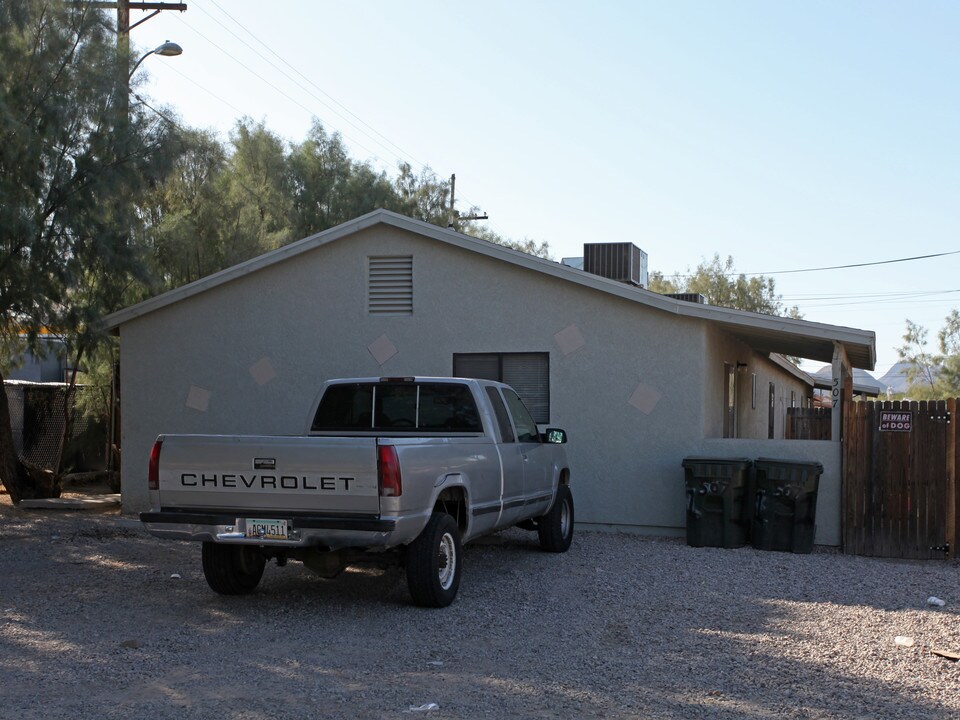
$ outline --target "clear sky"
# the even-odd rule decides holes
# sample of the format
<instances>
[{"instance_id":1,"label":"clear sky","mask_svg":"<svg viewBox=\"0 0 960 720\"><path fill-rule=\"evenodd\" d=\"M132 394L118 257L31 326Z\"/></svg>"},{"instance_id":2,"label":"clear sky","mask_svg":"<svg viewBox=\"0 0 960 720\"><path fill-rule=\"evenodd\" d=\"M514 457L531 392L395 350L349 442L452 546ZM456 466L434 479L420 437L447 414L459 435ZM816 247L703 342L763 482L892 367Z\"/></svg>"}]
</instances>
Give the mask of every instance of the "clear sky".
<instances>
[{"instance_id":1,"label":"clear sky","mask_svg":"<svg viewBox=\"0 0 960 720\"><path fill-rule=\"evenodd\" d=\"M477 205L489 214L492 229L507 237L549 242L553 257L580 256L583 242L632 241L648 253L650 270L681 273L716 253L733 256L739 272L772 274L787 306L797 304L808 320L876 331L879 377L896 361L906 317L929 328L932 341L950 309L960 306L960 254L862 268L783 274L773 273L960 251L960 2L800 1L541 2L525 0L455 3L424 0L345 2L294 0L187 0L187 12L164 12L131 31L134 46L145 52L168 39L183 45L183 56L148 58L138 73L140 92L152 105L172 107L186 124L228 133L238 117L249 116L291 141L301 141L314 118L342 134L354 157L394 174L398 161L430 167L442 178L456 172L458 208ZM132 23L146 15L133 10Z\"/></svg>"}]
</instances>

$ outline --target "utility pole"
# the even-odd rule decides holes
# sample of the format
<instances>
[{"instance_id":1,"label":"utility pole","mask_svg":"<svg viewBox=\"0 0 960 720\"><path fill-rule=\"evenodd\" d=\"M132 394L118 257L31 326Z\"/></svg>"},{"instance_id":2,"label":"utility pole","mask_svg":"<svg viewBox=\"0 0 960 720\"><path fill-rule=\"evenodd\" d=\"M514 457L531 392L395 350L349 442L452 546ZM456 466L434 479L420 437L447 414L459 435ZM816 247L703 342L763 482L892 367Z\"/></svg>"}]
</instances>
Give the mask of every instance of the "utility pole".
<instances>
[{"instance_id":1,"label":"utility pole","mask_svg":"<svg viewBox=\"0 0 960 720\"><path fill-rule=\"evenodd\" d=\"M187 10L187 5L183 3L159 2L144 2L125 0L118 0L114 2L105 2L95 1L87 3L91 7L101 9L118 9L118 34L121 28L120 17L122 13L126 17L123 26L124 32L128 32L135 27L150 19L163 10L176 10L182 12ZM129 26L129 9L134 9L143 11L152 10L155 12Z\"/></svg>"},{"instance_id":2,"label":"utility pole","mask_svg":"<svg viewBox=\"0 0 960 720\"><path fill-rule=\"evenodd\" d=\"M448 224L448 227L456 229L455 191L456 176L455 173L451 175L450 182L451 189L450 194L450 212Z\"/></svg>"},{"instance_id":3,"label":"utility pole","mask_svg":"<svg viewBox=\"0 0 960 720\"><path fill-rule=\"evenodd\" d=\"M129 78L127 74L128 60L130 55L129 40L129 20L130 16L129 0L120 0L116 3L117 15L117 56L118 88L121 88L121 95L118 110L118 114L125 125L129 116L129 93L130 89Z\"/></svg>"},{"instance_id":4,"label":"utility pole","mask_svg":"<svg viewBox=\"0 0 960 720\"><path fill-rule=\"evenodd\" d=\"M117 17L117 32L116 91L118 95L116 107L117 114L116 121L121 137L125 141L129 121L129 99L131 74L128 69L130 56L129 31L165 10L187 11L186 3L148 2L132 2L128 0L119 0L115 2L89 2L90 6L100 9L116 9ZM120 490L115 471L120 451L120 382L119 361L115 359L111 387L111 413L107 455L107 465L111 486L116 485L116 491ZM151 14L130 25L130 9L145 11L152 10Z\"/></svg>"},{"instance_id":5,"label":"utility pole","mask_svg":"<svg viewBox=\"0 0 960 720\"><path fill-rule=\"evenodd\" d=\"M460 216L455 209L455 195L456 175L452 174L450 180L451 191L450 196L450 211L448 223L448 227L453 229L459 231L458 225L461 220L485 220L489 218L486 213L479 215Z\"/></svg>"}]
</instances>

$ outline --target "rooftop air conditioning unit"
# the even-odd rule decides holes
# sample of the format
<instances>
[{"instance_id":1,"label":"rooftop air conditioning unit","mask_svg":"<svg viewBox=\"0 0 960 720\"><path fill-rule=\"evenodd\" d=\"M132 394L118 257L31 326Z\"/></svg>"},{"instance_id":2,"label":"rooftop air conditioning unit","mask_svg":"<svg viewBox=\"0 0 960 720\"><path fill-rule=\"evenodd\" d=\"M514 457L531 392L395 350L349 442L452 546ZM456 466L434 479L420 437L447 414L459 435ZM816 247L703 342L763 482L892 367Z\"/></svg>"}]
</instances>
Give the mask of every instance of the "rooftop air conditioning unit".
<instances>
[{"instance_id":1,"label":"rooftop air conditioning unit","mask_svg":"<svg viewBox=\"0 0 960 720\"><path fill-rule=\"evenodd\" d=\"M699 293L669 293L664 296L687 302L691 302L699 304L707 304L704 296Z\"/></svg>"},{"instance_id":2,"label":"rooftop air conditioning unit","mask_svg":"<svg viewBox=\"0 0 960 720\"><path fill-rule=\"evenodd\" d=\"M647 254L632 243L606 243L584 244L583 268L586 272L610 279L640 287L646 287L648 283Z\"/></svg>"}]
</instances>

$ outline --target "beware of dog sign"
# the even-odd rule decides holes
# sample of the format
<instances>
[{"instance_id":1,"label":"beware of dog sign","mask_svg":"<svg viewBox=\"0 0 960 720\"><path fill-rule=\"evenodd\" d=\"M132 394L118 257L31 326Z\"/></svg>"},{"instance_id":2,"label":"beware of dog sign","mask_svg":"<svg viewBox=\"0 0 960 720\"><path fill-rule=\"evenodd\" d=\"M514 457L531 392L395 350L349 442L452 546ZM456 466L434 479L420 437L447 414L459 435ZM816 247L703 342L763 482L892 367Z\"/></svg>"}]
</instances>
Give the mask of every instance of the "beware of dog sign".
<instances>
[{"instance_id":1,"label":"beware of dog sign","mask_svg":"<svg viewBox=\"0 0 960 720\"><path fill-rule=\"evenodd\" d=\"M880 410L880 422L879 431L905 432L912 432L912 425L913 411L895 410Z\"/></svg>"}]
</instances>

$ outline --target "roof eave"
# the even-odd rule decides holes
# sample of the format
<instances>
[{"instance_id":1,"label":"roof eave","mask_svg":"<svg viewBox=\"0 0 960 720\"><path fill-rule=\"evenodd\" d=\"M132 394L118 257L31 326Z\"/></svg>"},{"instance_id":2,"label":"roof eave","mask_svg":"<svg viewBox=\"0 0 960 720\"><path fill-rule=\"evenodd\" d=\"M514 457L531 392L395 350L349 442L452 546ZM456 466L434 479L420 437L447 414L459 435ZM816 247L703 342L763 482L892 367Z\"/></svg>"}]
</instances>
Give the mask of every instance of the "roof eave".
<instances>
[{"instance_id":1,"label":"roof eave","mask_svg":"<svg viewBox=\"0 0 960 720\"><path fill-rule=\"evenodd\" d=\"M759 344L756 349L765 352L777 352L815 359L832 359L832 342L838 342L845 346L854 367L872 370L876 359L875 336L874 332L682 301L572 268L507 247L381 209L373 211L356 219L308 237L107 316L103 323L104 328L116 332L122 324L300 254L379 224L385 224L491 257L683 317L697 318L717 323L733 333L748 337L764 333L779 340L785 346L766 348Z\"/></svg>"}]
</instances>

